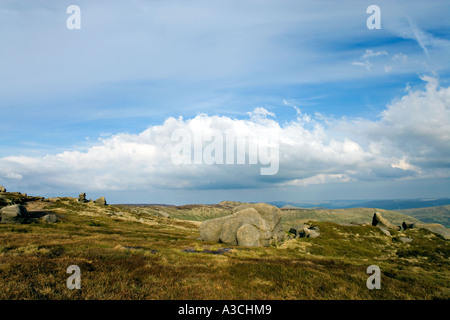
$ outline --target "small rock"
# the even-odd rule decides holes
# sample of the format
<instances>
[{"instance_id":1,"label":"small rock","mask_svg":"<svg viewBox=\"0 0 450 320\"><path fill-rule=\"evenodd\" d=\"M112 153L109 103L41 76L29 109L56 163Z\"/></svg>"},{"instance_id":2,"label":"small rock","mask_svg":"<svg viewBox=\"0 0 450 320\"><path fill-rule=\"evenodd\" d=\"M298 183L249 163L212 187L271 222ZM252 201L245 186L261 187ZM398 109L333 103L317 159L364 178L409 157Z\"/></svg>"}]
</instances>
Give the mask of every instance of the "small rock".
<instances>
[{"instance_id":1,"label":"small rock","mask_svg":"<svg viewBox=\"0 0 450 320\"><path fill-rule=\"evenodd\" d=\"M45 223L56 223L57 221L57 216L53 214L48 214L44 216L40 219Z\"/></svg>"},{"instance_id":2,"label":"small rock","mask_svg":"<svg viewBox=\"0 0 450 320\"><path fill-rule=\"evenodd\" d=\"M414 228L414 223L404 221L402 224L402 228L405 230L412 228Z\"/></svg>"},{"instance_id":3,"label":"small rock","mask_svg":"<svg viewBox=\"0 0 450 320\"><path fill-rule=\"evenodd\" d=\"M163 211L158 211L158 213L156 215L160 217L169 218L170 216L169 214Z\"/></svg>"},{"instance_id":4,"label":"small rock","mask_svg":"<svg viewBox=\"0 0 450 320\"><path fill-rule=\"evenodd\" d=\"M404 237L400 237L398 238L401 242L405 243L408 243L413 241L413 240L412 238Z\"/></svg>"},{"instance_id":5,"label":"small rock","mask_svg":"<svg viewBox=\"0 0 450 320\"><path fill-rule=\"evenodd\" d=\"M310 231L308 237L311 238L315 238L321 235L320 234L318 231L317 231L313 229L308 230Z\"/></svg>"},{"instance_id":6,"label":"small rock","mask_svg":"<svg viewBox=\"0 0 450 320\"><path fill-rule=\"evenodd\" d=\"M391 236L391 234L386 228L382 227L378 227L385 235L390 236Z\"/></svg>"}]
</instances>

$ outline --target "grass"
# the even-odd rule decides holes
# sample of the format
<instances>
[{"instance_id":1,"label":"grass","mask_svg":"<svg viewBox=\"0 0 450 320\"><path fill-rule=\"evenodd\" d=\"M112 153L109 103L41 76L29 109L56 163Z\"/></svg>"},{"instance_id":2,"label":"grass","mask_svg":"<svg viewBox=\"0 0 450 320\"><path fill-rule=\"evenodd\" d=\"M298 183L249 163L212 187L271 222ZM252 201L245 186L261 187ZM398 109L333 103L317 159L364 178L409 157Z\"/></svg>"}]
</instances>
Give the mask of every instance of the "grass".
<instances>
[{"instance_id":1,"label":"grass","mask_svg":"<svg viewBox=\"0 0 450 320\"><path fill-rule=\"evenodd\" d=\"M428 232L415 229L396 234L393 238L386 236L377 228L370 226L345 226L327 221L313 222L320 228L321 236L313 239L290 239L276 247L259 248L233 247L198 240L198 221L209 215L208 207L160 208L143 208L123 206L103 206L95 204L82 204L68 198L45 203L43 210L57 214L60 222L53 224L0 225L0 299L237 299L450 299L450 244ZM380 266L382 273L382 290L368 290L366 268L373 264ZM81 290L68 290L66 268L71 265L78 265L81 270ZM153 216L152 210L161 210L170 213L170 219ZM211 215L220 215L230 211L229 206L212 210ZM400 236L412 237L414 241L407 244L395 240ZM225 248L233 249L220 254L210 254ZM285 220L285 228L298 218ZM179 218L188 216L190 221L175 218L178 209Z\"/></svg>"},{"instance_id":2,"label":"grass","mask_svg":"<svg viewBox=\"0 0 450 320\"><path fill-rule=\"evenodd\" d=\"M446 206L441 206L421 208L411 209L406 209L398 210L398 212L409 215L422 221L426 223L438 223L443 225L448 228L450 228L450 205L444 205Z\"/></svg>"}]
</instances>

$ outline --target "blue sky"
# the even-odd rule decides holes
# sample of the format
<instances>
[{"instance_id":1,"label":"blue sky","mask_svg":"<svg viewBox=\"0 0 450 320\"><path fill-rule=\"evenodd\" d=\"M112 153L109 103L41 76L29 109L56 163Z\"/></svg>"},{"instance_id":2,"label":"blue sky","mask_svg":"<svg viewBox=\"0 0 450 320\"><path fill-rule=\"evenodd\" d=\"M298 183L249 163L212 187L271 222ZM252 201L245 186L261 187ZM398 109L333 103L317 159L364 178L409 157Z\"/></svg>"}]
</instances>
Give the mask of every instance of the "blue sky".
<instances>
[{"instance_id":1,"label":"blue sky","mask_svg":"<svg viewBox=\"0 0 450 320\"><path fill-rule=\"evenodd\" d=\"M92 197L106 195L111 202L148 202L185 203L230 200L252 201L434 197L449 196L450 114L449 84L450 28L448 1L279 1L271 0L249 1L53 1L2 1L0 5L0 183L8 189L43 195L75 195L83 191ZM258 168L243 166L201 166L175 167L162 156L168 147L167 138L175 127L169 120L180 118L175 126L189 128L193 125L226 128L257 127L262 136L275 126L281 136L279 173L275 176L260 177ZM74 3L81 8L81 30L68 30L66 8ZM374 3L381 8L381 30L368 30L366 8ZM265 120L248 116L258 108L266 110Z\"/></svg>"}]
</instances>

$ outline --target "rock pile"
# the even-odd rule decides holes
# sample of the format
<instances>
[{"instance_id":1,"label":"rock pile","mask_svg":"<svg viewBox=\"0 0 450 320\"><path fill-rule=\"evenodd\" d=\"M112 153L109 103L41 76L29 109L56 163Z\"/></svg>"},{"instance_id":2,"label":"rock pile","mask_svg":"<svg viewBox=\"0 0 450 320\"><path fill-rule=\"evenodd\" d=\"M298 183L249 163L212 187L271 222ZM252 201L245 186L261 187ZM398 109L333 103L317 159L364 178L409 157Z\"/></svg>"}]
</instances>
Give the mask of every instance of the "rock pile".
<instances>
[{"instance_id":1,"label":"rock pile","mask_svg":"<svg viewBox=\"0 0 450 320\"><path fill-rule=\"evenodd\" d=\"M281 242L284 238L284 232L281 225L281 211L276 207L262 202L257 204L247 204L241 205L233 209L234 213L228 216L209 220L203 222L199 229L201 239L205 241L210 241L219 242L231 245L248 246L267 246Z\"/></svg>"},{"instance_id":2,"label":"rock pile","mask_svg":"<svg viewBox=\"0 0 450 320\"><path fill-rule=\"evenodd\" d=\"M315 238L319 236L320 235L319 231L319 227L315 226L316 227L307 226L309 225L300 224L300 225L293 227L290 228L289 233L293 234L294 238Z\"/></svg>"}]
</instances>

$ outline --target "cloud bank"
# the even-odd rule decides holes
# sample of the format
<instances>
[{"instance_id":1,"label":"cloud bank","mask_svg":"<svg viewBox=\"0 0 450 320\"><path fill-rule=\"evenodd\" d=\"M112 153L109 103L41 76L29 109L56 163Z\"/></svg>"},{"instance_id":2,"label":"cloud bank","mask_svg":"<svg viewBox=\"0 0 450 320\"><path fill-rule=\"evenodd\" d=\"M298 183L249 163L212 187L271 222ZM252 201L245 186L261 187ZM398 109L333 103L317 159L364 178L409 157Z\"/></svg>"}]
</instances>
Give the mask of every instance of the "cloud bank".
<instances>
[{"instance_id":1,"label":"cloud bank","mask_svg":"<svg viewBox=\"0 0 450 320\"><path fill-rule=\"evenodd\" d=\"M0 158L0 183L20 189L31 188L46 190L89 190L106 191L168 189L177 190L233 189L306 186L313 184L340 183L355 181L369 181L434 178L448 178L450 174L450 87L441 87L437 79L424 75L425 89L409 90L404 96L391 102L375 121L363 119L332 119L317 115L304 114L297 106L297 117L289 122L281 123L276 120L276 115L261 107L257 108L244 119L237 119L225 116L200 114L190 119L170 117L160 125L152 126L138 134L119 133L99 140L84 150L71 150L43 157L11 156ZM279 142L279 172L272 176L260 176L260 165L242 164L175 164L171 156L174 144L171 138L174 131L179 129L202 133L210 131L225 133L230 131L237 137L250 134L264 140L276 136Z\"/></svg>"}]
</instances>

